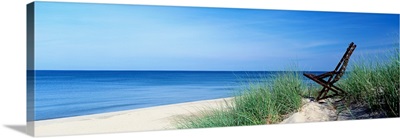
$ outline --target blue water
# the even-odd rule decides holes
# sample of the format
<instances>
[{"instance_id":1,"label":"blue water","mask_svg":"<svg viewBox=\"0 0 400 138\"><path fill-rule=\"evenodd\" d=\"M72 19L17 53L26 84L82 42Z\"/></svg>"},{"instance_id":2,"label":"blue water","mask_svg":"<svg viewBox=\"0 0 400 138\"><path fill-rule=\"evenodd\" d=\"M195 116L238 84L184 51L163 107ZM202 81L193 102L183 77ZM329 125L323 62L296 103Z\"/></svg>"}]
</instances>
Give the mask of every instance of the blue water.
<instances>
[{"instance_id":1,"label":"blue water","mask_svg":"<svg viewBox=\"0 0 400 138\"><path fill-rule=\"evenodd\" d=\"M258 81L262 78L269 78L277 72L256 72L224 71L35 71L35 120L41 120L84 115L141 108L162 105L186 102L210 99L214 99L234 96L238 92L237 90L242 86L243 82Z\"/></svg>"}]
</instances>

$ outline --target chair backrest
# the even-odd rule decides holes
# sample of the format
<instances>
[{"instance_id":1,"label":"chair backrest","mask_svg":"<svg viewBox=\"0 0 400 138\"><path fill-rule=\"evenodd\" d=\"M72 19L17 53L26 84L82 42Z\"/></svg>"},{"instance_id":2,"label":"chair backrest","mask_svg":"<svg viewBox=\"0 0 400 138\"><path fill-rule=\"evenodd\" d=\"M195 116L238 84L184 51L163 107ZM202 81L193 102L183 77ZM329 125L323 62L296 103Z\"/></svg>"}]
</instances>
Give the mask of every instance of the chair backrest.
<instances>
[{"instance_id":1,"label":"chair backrest","mask_svg":"<svg viewBox=\"0 0 400 138\"><path fill-rule=\"evenodd\" d=\"M334 71L335 72L337 73L332 82L333 83L337 81L344 75L347 65L349 61L350 57L355 49L356 47L356 46L352 41L349 45L349 46L346 51L342 58L336 67Z\"/></svg>"}]
</instances>

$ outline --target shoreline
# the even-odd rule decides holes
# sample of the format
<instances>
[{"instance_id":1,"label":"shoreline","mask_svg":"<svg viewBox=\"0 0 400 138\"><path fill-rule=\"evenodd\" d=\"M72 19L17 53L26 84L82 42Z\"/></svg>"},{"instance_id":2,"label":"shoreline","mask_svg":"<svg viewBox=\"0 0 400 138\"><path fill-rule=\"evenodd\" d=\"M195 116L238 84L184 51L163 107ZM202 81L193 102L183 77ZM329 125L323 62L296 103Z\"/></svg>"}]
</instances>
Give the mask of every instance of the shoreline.
<instances>
[{"instance_id":1,"label":"shoreline","mask_svg":"<svg viewBox=\"0 0 400 138\"><path fill-rule=\"evenodd\" d=\"M225 98L198 101L174 104L164 105L144 108L121 111L112 112L70 117L29 122L34 124L34 136L49 136L66 135L87 134L116 132L114 133L123 132L146 131L176 129L173 125L174 119L180 116L187 116L195 114L204 109L214 109L223 108L226 102L230 102L233 98L229 97Z\"/></svg>"}]
</instances>

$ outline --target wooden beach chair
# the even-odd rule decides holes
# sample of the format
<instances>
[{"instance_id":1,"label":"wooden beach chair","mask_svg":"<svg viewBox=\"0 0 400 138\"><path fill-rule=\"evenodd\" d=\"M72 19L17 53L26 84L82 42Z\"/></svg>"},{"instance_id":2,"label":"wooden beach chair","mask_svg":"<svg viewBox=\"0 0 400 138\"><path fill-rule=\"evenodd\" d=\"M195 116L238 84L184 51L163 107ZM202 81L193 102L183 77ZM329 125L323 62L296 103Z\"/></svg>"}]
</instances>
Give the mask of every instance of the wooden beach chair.
<instances>
[{"instance_id":1,"label":"wooden beach chair","mask_svg":"<svg viewBox=\"0 0 400 138\"><path fill-rule=\"evenodd\" d=\"M357 46L352 42L348 46L347 50L340 61L336 67L333 71L324 73L320 75L309 74L305 73L303 75L319 84L323 86L322 90L321 90L316 98L316 101L340 95L344 95L348 94L345 91L338 87L333 84L338 81L344 74L349 60L351 55ZM330 90L335 93L335 94L327 96L327 95L329 91Z\"/></svg>"}]
</instances>

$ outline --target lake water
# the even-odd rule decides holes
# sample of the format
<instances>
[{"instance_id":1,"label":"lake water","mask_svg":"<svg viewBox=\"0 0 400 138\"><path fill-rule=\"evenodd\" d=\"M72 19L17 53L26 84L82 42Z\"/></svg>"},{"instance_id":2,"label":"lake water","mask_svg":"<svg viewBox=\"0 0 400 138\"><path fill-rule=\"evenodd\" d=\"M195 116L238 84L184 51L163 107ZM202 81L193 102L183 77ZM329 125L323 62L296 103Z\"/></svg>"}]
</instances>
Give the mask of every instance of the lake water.
<instances>
[{"instance_id":1,"label":"lake water","mask_svg":"<svg viewBox=\"0 0 400 138\"><path fill-rule=\"evenodd\" d=\"M203 100L214 99L234 96L239 88L243 87L244 82L249 82L258 81L262 78L266 81L278 72L240 71L35 71L35 112L35 120L41 120L84 115L134 109L163 105Z\"/></svg>"}]
</instances>

